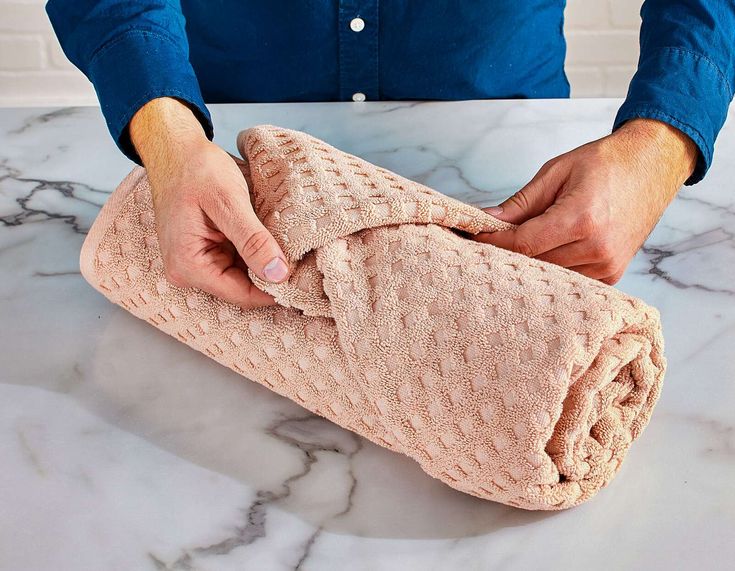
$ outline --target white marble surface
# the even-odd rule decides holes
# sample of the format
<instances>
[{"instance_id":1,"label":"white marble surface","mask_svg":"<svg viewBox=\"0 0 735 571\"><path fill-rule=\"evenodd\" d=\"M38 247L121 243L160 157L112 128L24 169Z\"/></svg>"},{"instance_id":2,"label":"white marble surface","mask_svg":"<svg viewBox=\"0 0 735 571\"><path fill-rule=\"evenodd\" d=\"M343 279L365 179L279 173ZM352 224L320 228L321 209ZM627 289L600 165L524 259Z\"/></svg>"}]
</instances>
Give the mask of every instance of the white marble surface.
<instances>
[{"instance_id":1,"label":"white marble surface","mask_svg":"<svg viewBox=\"0 0 735 571\"><path fill-rule=\"evenodd\" d=\"M87 285L78 274L78 249L98 209L131 166L112 144L97 108L47 110L0 109L0 438L0 570L109 570L464 569L715 569L729 567L735 557L735 149L735 123L729 122L718 141L715 164L705 181L680 193L618 286L661 309L670 365L662 396L646 431L633 447L618 477L592 501L565 512L528 512L466 496L425 475L412 460L373 445L220 366L113 305ZM535 101L397 104L393 103L214 106L217 140L232 151L237 130L260 122L307 130L343 149L475 204L488 205L516 190L546 159L608 132L618 100Z\"/></svg>"}]
</instances>

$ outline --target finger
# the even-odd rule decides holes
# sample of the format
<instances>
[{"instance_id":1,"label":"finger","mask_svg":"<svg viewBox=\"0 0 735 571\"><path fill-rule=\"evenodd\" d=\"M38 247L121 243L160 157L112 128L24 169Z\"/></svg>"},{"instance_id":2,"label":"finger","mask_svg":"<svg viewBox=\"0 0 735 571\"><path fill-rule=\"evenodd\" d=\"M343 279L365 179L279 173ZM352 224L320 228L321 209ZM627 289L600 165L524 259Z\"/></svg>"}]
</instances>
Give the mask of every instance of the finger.
<instances>
[{"instance_id":1,"label":"finger","mask_svg":"<svg viewBox=\"0 0 735 571\"><path fill-rule=\"evenodd\" d=\"M498 219L516 224L520 224L543 213L552 204L559 190L566 179L567 174L566 161L551 161L542 167L529 183L498 206L482 209Z\"/></svg>"},{"instance_id":2,"label":"finger","mask_svg":"<svg viewBox=\"0 0 735 571\"><path fill-rule=\"evenodd\" d=\"M234 155L228 152L228 154L235 163L244 177L250 177L250 170L247 162L240 157Z\"/></svg>"},{"instance_id":3,"label":"finger","mask_svg":"<svg viewBox=\"0 0 735 571\"><path fill-rule=\"evenodd\" d=\"M480 233L472 237L477 241L489 244L508 250L513 250L513 246L515 239L515 230L501 230L503 231L487 232Z\"/></svg>"},{"instance_id":4,"label":"finger","mask_svg":"<svg viewBox=\"0 0 735 571\"><path fill-rule=\"evenodd\" d=\"M216 272L199 272L194 274L191 279L193 286L208 292L217 297L246 309L274 305L275 301L273 297L255 286L242 269L233 265Z\"/></svg>"},{"instance_id":5,"label":"finger","mask_svg":"<svg viewBox=\"0 0 735 571\"><path fill-rule=\"evenodd\" d=\"M587 264L593 264L599 261L599 257L591 246L589 240L578 240L542 253L536 256L537 259L565 267L580 266Z\"/></svg>"},{"instance_id":6,"label":"finger","mask_svg":"<svg viewBox=\"0 0 735 571\"><path fill-rule=\"evenodd\" d=\"M227 153L233 160L238 166L246 164L245 163L245 161L240 157L226 151Z\"/></svg>"},{"instance_id":7,"label":"finger","mask_svg":"<svg viewBox=\"0 0 735 571\"><path fill-rule=\"evenodd\" d=\"M481 241L531 257L536 257L544 253L575 241L578 237L572 232L573 220L571 216L565 214L563 209L550 209L542 214L523 223L515 229L488 233L479 240Z\"/></svg>"},{"instance_id":8,"label":"finger","mask_svg":"<svg viewBox=\"0 0 735 571\"><path fill-rule=\"evenodd\" d=\"M616 273L608 264L602 263L592 263L588 264L584 264L567 267L569 269L586 276L610 284L617 280L611 281L615 278Z\"/></svg>"},{"instance_id":9,"label":"finger","mask_svg":"<svg viewBox=\"0 0 735 571\"><path fill-rule=\"evenodd\" d=\"M234 192L224 197L220 197L213 212L208 213L213 222L235 247L238 253L249 268L263 280L274 283L280 283L286 280L289 274L289 268L284 254L276 241L254 213L246 187L243 183L243 192Z\"/></svg>"}]
</instances>

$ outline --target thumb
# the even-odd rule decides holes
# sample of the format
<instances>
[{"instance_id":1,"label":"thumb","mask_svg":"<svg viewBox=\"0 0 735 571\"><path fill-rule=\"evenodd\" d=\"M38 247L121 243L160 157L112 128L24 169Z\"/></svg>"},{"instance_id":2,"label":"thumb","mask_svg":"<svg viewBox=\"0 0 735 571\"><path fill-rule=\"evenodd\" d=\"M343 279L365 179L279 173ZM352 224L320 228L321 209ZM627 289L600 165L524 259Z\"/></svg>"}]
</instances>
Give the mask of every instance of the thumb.
<instances>
[{"instance_id":1,"label":"thumb","mask_svg":"<svg viewBox=\"0 0 735 571\"><path fill-rule=\"evenodd\" d=\"M217 227L233 244L241 258L250 269L263 280L274 283L279 283L287 279L290 270L285 255L275 239L258 218L253 210L246 187L243 192L235 193L235 197L229 197L226 207L218 209L214 216L210 216Z\"/></svg>"},{"instance_id":2,"label":"thumb","mask_svg":"<svg viewBox=\"0 0 735 571\"><path fill-rule=\"evenodd\" d=\"M501 220L515 224L520 224L543 213L553 204L557 194L566 178L566 169L561 161L554 160L545 164L532 179L521 189L498 206L490 207L482 210Z\"/></svg>"}]
</instances>

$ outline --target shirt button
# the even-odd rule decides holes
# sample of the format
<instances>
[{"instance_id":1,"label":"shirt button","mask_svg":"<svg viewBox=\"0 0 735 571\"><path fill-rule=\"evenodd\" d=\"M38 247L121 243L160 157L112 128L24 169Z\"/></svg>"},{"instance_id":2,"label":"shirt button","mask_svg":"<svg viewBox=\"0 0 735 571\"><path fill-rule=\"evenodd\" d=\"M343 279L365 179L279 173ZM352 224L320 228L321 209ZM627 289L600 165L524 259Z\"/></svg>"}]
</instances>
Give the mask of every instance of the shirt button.
<instances>
[{"instance_id":1,"label":"shirt button","mask_svg":"<svg viewBox=\"0 0 735 571\"><path fill-rule=\"evenodd\" d=\"M365 26L365 24L364 20L358 17L353 19L350 22L350 26L351 30L355 32L359 32L363 30Z\"/></svg>"},{"instance_id":2,"label":"shirt button","mask_svg":"<svg viewBox=\"0 0 735 571\"><path fill-rule=\"evenodd\" d=\"M360 92L355 92L352 97L353 101L357 102L361 102L365 101L366 97L364 93Z\"/></svg>"}]
</instances>

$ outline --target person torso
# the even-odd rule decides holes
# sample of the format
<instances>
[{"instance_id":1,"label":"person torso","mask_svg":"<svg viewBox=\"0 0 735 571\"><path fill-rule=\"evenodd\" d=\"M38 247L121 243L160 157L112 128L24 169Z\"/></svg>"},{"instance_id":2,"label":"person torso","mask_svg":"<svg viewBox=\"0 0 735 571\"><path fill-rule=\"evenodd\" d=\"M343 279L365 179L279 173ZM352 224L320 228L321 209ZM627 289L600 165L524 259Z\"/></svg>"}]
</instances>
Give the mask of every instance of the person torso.
<instances>
[{"instance_id":1,"label":"person torso","mask_svg":"<svg viewBox=\"0 0 735 571\"><path fill-rule=\"evenodd\" d=\"M337 101L363 97L368 100L524 98L569 97L569 84L564 72L565 43L563 33L564 0L374 0L370 1L348 0L182 0L191 60L205 99L210 102L259 101Z\"/></svg>"}]
</instances>

